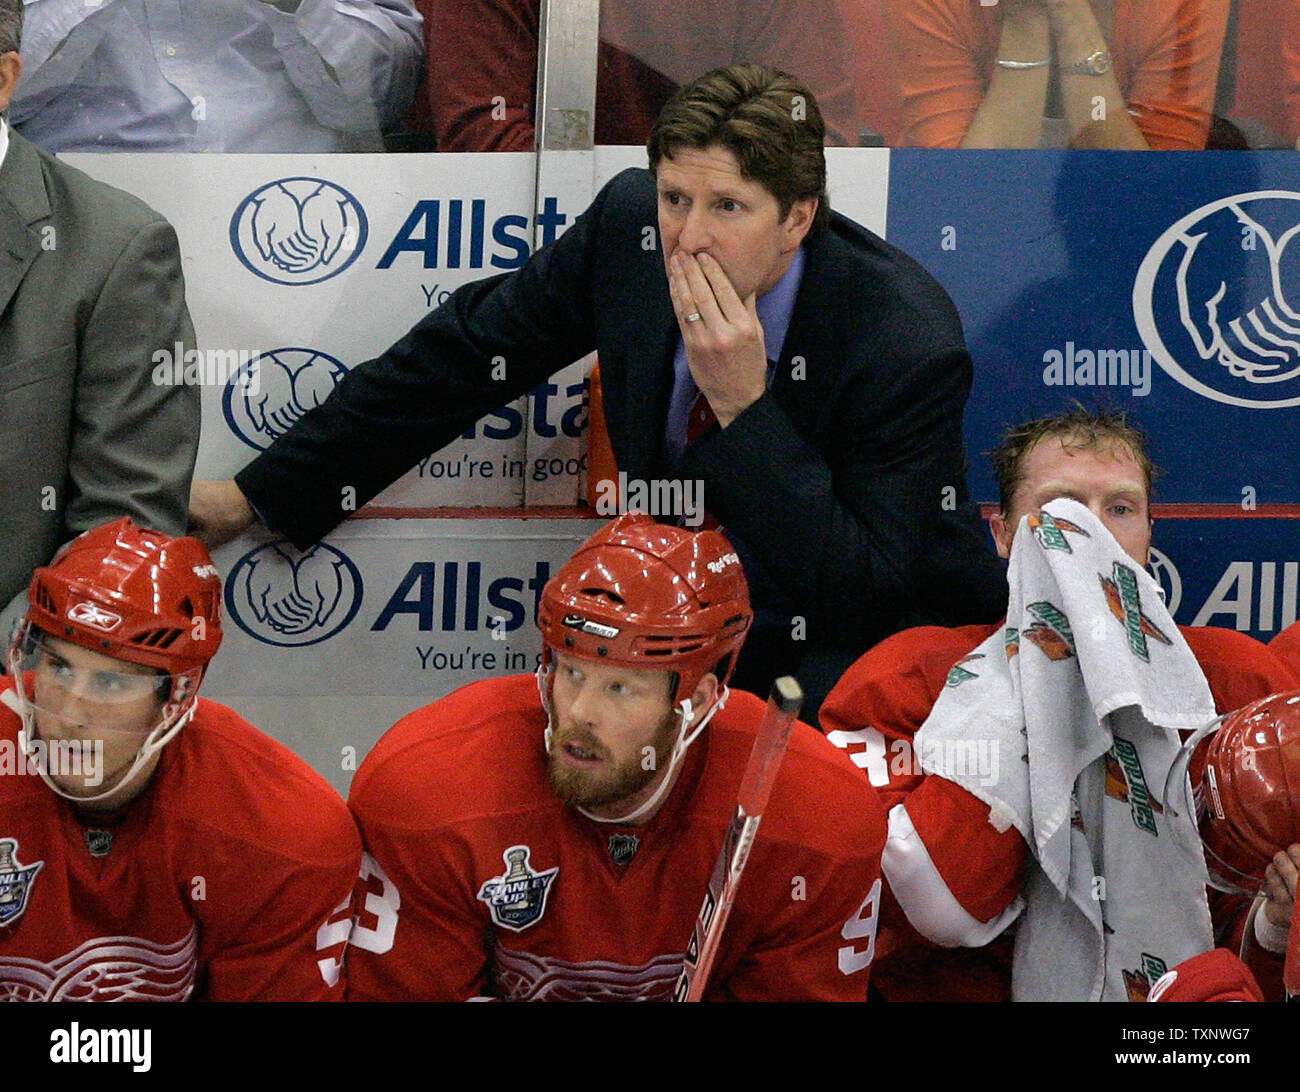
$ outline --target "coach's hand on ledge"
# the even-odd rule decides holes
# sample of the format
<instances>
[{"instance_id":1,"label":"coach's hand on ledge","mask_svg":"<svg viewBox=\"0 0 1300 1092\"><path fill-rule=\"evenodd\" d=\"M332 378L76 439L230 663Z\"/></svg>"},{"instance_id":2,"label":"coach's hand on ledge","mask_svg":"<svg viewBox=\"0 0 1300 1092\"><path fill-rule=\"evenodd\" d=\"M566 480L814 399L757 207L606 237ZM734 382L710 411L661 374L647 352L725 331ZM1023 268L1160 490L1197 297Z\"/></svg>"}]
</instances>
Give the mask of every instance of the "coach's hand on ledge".
<instances>
[{"instance_id":1,"label":"coach's hand on ledge","mask_svg":"<svg viewBox=\"0 0 1300 1092\"><path fill-rule=\"evenodd\" d=\"M192 484L189 506L189 533L198 539L210 550L231 541L255 522L257 517L241 490L233 479L221 480L195 480Z\"/></svg>"}]
</instances>

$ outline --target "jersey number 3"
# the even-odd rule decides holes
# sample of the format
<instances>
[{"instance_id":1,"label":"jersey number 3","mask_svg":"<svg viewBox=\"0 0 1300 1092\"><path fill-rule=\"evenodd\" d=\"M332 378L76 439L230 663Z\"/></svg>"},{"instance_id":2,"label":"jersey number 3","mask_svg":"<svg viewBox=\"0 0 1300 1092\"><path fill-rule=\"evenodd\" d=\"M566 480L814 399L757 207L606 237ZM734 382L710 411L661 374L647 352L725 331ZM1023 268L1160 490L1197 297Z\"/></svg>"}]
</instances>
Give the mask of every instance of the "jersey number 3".
<instances>
[{"instance_id":1,"label":"jersey number 3","mask_svg":"<svg viewBox=\"0 0 1300 1092\"><path fill-rule=\"evenodd\" d=\"M349 941L351 945L376 954L384 954L392 948L401 904L401 898L396 886L387 876L377 861L368 853L364 853L356 895L364 895L353 922Z\"/></svg>"}]
</instances>

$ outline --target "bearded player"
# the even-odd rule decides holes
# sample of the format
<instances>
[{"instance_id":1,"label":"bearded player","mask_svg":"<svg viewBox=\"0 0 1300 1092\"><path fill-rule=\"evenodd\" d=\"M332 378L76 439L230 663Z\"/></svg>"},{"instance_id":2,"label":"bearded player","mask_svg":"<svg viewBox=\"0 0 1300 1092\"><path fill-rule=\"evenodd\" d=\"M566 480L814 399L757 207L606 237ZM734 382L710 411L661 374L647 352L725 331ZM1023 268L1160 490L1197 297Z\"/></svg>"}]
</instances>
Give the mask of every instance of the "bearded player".
<instances>
[{"instance_id":1,"label":"bearded player","mask_svg":"<svg viewBox=\"0 0 1300 1092\"><path fill-rule=\"evenodd\" d=\"M765 708L759 699L725 685L752 618L744 576L732 545L717 531L693 533L636 514L620 517L585 543L544 588L537 613L544 649L539 673L477 682L401 720L376 745L355 777L350 801L368 851L356 897L348 966L350 999L553 999L666 1000L671 994ZM884 816L874 792L844 755L808 726L796 724L710 976L706 1000L865 999L873 952Z\"/></svg>"},{"instance_id":2,"label":"bearded player","mask_svg":"<svg viewBox=\"0 0 1300 1092\"><path fill-rule=\"evenodd\" d=\"M890 809L891 836L884 863L887 886L874 988L886 1000L932 999L934 983L942 980L945 999L1002 1001L1010 995L1011 935L1005 930L1018 913L1027 849L1016 829L995 827L987 805L952 781L923 774L912 756L911 740L932 709L952 670L999 627L994 626L920 627L892 636L859 659L834 688L821 710L821 727L862 766ZM1067 496L1089 507L1135 562L1148 564L1152 530L1150 499L1154 474L1144 435L1121 414L1078 410L1029 421L1009 431L992 456L1002 502L991 523L1000 557L1008 558L1019 521L1053 499ZM1292 686L1290 670L1264 645L1243 633L1211 627L1179 627L1207 679L1219 714ZM1216 909L1216 923L1239 927L1243 915L1228 907ZM912 927L948 945L937 950Z\"/></svg>"},{"instance_id":3,"label":"bearded player","mask_svg":"<svg viewBox=\"0 0 1300 1092\"><path fill-rule=\"evenodd\" d=\"M335 908L345 911L360 858L360 841L341 798L302 761L227 709L196 696L207 665L220 644L220 579L205 549L194 539L169 537L122 519L88 531L31 579L28 612L9 649L10 676L0 698L0 849L0 1000L341 1000L340 968L348 924L326 925Z\"/></svg>"}]
</instances>

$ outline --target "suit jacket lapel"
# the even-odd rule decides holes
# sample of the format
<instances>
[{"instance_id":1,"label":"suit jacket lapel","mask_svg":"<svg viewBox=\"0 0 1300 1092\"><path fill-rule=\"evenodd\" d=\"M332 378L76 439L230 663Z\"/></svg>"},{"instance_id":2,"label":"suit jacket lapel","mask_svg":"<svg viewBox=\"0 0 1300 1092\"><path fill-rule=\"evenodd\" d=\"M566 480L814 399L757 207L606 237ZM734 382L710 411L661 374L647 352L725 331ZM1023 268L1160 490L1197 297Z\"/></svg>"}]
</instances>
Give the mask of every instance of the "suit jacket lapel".
<instances>
[{"instance_id":1,"label":"suit jacket lapel","mask_svg":"<svg viewBox=\"0 0 1300 1092\"><path fill-rule=\"evenodd\" d=\"M32 226L50 217L51 212L39 158L30 144L10 129L8 150L0 174L0 313L4 310L40 250L41 242L39 234ZM71 241L54 239L53 245L71 245Z\"/></svg>"},{"instance_id":2,"label":"suit jacket lapel","mask_svg":"<svg viewBox=\"0 0 1300 1092\"><path fill-rule=\"evenodd\" d=\"M618 468L633 477L650 478L656 476L665 459L664 430L673 377L672 364L678 329L667 288L666 277L661 262L657 270L651 270L643 283L646 289L638 296L643 303L638 314L626 316L637 332L635 342L630 348L625 386L621 400L621 444L611 431Z\"/></svg>"}]
</instances>

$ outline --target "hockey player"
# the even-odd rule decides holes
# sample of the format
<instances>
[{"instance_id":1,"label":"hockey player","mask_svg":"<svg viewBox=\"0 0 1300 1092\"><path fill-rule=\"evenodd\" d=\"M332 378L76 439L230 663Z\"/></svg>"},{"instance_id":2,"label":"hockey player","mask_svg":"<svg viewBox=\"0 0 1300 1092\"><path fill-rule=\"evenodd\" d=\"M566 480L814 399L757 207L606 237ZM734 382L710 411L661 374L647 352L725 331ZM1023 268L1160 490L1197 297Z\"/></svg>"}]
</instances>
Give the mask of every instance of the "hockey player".
<instances>
[{"instance_id":1,"label":"hockey player","mask_svg":"<svg viewBox=\"0 0 1300 1092\"><path fill-rule=\"evenodd\" d=\"M1004 931L1015 914L1024 874L1026 846L1015 829L994 829L987 806L952 781L924 775L912 757L911 742L958 664L1003 624L991 626L922 627L896 634L868 652L845 674L822 707L821 724L831 740L848 749L880 790L893 827L903 806L916 838L890 842L928 853L936 887L925 898L931 908L949 899L952 922L948 943L967 946L953 950L933 947L913 929L887 886L873 987L883 997L897 1000L932 998L937 980L949 999L996 1000L1009 996L1010 935ZM1153 470L1142 434L1120 415L1079 410L1031 421L1011 431L992 455L1002 506L991 522L1000 556L1009 558L1012 539L1022 517L1058 496L1076 499L1093 511L1129 555L1146 566L1151 540L1150 498ZM1235 631L1206 627L1179 627L1208 680L1220 714L1292 685L1289 670L1263 644Z\"/></svg>"},{"instance_id":2,"label":"hockey player","mask_svg":"<svg viewBox=\"0 0 1300 1092\"><path fill-rule=\"evenodd\" d=\"M88 531L32 578L28 612L9 649L10 677L0 695L0 1000L305 1000L342 998L340 967L348 922L326 926L334 910L345 911L360 858L360 840L341 798L302 761L227 709L196 696L205 668L220 644L220 579L205 549L194 539L169 537L121 519Z\"/></svg>"},{"instance_id":3,"label":"hockey player","mask_svg":"<svg viewBox=\"0 0 1300 1092\"><path fill-rule=\"evenodd\" d=\"M692 533L634 514L621 517L590 538L544 588L537 615L545 648L538 674L479 681L401 720L380 740L355 776L350 803L367 845L349 950L350 999L667 999L671 994L763 714L763 702L725 685L753 617L738 557L718 531ZM873 950L884 817L874 791L845 757L808 726L796 724L709 980L708 999L865 999Z\"/></svg>"}]
</instances>

